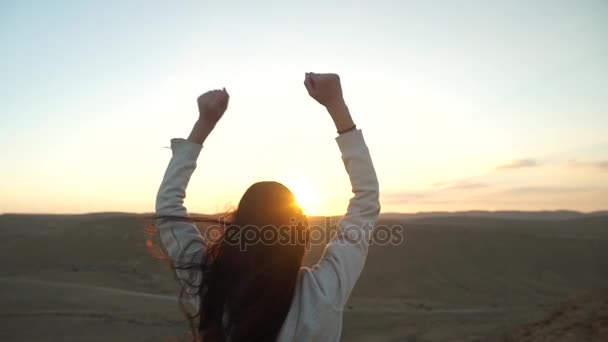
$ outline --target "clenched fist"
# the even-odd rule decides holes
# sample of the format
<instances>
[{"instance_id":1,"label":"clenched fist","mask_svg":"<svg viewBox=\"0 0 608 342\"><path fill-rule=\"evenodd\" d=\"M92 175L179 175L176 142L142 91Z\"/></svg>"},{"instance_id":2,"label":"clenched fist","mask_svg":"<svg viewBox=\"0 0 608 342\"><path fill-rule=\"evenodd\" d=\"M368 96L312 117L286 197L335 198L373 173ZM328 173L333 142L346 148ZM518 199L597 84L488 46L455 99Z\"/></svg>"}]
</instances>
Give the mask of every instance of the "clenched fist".
<instances>
[{"instance_id":1,"label":"clenched fist","mask_svg":"<svg viewBox=\"0 0 608 342\"><path fill-rule=\"evenodd\" d=\"M331 73L324 74L310 73L306 73L304 84L310 96L322 105L328 108L342 106L344 102L342 90L339 75Z\"/></svg>"},{"instance_id":2,"label":"clenched fist","mask_svg":"<svg viewBox=\"0 0 608 342\"><path fill-rule=\"evenodd\" d=\"M339 133L347 132L356 128L347 106L344 100L339 75L330 73L326 74L306 73L304 84L310 96L327 109Z\"/></svg>"},{"instance_id":3,"label":"clenched fist","mask_svg":"<svg viewBox=\"0 0 608 342\"><path fill-rule=\"evenodd\" d=\"M199 120L207 124L214 126L220 119L226 110L229 102L229 95L224 87L222 90L214 90L206 92L200 96L199 96L197 100L199 112Z\"/></svg>"}]
</instances>

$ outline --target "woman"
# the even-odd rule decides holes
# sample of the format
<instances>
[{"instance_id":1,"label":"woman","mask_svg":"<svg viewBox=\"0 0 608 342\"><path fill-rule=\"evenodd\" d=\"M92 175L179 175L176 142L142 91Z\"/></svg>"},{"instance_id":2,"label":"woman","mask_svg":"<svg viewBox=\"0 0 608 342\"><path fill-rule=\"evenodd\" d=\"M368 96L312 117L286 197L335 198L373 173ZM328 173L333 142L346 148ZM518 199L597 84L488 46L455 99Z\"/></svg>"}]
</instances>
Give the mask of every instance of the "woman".
<instances>
[{"instance_id":1,"label":"woman","mask_svg":"<svg viewBox=\"0 0 608 342\"><path fill-rule=\"evenodd\" d=\"M327 246L318 264L311 268L301 266L307 243L306 219L297 205L293 194L284 186L275 182L262 182L254 184L246 191L220 237L212 240L204 239L191 221L183 204L186 187L193 172L203 143L227 108L229 96L225 89L207 92L198 98L199 118L187 140L174 138L171 142L172 156L156 199L157 225L163 245L176 268L177 277L183 284L182 302L193 321L200 339L204 341L338 341L341 335L343 310L351 292L364 266L371 232L380 209L378 182L369 152L361 132L356 127L344 101L338 75L306 73L304 83L309 95L327 109L338 131L337 141L354 193L344 217L338 224L337 233Z\"/></svg>"}]
</instances>

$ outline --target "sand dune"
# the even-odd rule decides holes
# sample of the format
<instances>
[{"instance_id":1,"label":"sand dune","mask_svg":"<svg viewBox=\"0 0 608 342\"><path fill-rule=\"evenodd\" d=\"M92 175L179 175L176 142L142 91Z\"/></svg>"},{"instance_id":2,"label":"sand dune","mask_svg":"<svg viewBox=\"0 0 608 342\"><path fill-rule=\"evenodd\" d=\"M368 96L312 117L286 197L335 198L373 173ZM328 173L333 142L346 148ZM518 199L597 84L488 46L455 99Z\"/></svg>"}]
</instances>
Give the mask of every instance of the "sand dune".
<instances>
[{"instance_id":1,"label":"sand dune","mask_svg":"<svg viewBox=\"0 0 608 342\"><path fill-rule=\"evenodd\" d=\"M378 224L403 226L406 243L389 246L372 246L366 268L349 302L345 316L343 341L471 341L536 335L519 331L534 331L543 327L525 324L541 321L573 295L608 286L608 215L548 215L544 221L539 214L527 214L516 218L494 217L490 214L468 215L421 215L407 218L391 215L384 216ZM183 339L188 329L174 299L177 289L170 270L165 264L151 257L146 247L143 216L123 213L104 213L83 215L0 215L0 314L2 318L0 341L173 341ZM312 264L320 254L323 246L316 246L309 254L307 262ZM323 224L322 218L312 218L310 222Z\"/></svg>"},{"instance_id":2,"label":"sand dune","mask_svg":"<svg viewBox=\"0 0 608 342\"><path fill-rule=\"evenodd\" d=\"M608 340L608 289L601 289L592 291L572 298L560 305L544 318L521 327L512 332L497 338L487 340L492 341L510 342L510 341L533 342L557 342L580 341L593 341L600 342Z\"/></svg>"}]
</instances>

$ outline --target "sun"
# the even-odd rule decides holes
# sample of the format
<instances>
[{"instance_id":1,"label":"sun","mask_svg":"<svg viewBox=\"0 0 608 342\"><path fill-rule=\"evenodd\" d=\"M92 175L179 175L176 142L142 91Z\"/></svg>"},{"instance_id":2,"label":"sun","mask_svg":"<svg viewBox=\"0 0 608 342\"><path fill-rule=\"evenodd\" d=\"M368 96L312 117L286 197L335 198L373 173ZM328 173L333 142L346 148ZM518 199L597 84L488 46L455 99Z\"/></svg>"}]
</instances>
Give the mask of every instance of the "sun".
<instances>
[{"instance_id":1,"label":"sun","mask_svg":"<svg viewBox=\"0 0 608 342\"><path fill-rule=\"evenodd\" d=\"M292 179L286 182L286 186L293 192L296 198L298 204L302 209L305 214L315 213L318 211L319 197L314 185L310 180L304 179Z\"/></svg>"}]
</instances>

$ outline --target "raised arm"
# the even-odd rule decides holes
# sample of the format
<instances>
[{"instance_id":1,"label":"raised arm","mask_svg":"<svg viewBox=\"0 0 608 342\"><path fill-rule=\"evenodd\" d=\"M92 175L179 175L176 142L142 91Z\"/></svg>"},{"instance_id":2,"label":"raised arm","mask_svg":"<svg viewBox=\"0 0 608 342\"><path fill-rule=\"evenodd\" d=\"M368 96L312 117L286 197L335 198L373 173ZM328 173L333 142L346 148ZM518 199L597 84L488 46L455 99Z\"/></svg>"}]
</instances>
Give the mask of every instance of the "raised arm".
<instances>
[{"instance_id":1,"label":"raised arm","mask_svg":"<svg viewBox=\"0 0 608 342\"><path fill-rule=\"evenodd\" d=\"M225 90L213 90L202 95L198 98L199 116L187 140L180 138L171 140L172 157L166 170L156 198L156 206L157 226L161 240L169 256L176 266L177 277L183 282L196 282L197 273L181 268L187 267L191 263L198 263L202 254L203 240L196 226L187 220L188 214L184 202L187 187L192 174L196 167L196 162L202 148L202 145L227 108L229 96Z\"/></svg>"},{"instance_id":2,"label":"raised arm","mask_svg":"<svg viewBox=\"0 0 608 342\"><path fill-rule=\"evenodd\" d=\"M325 106L335 125L339 135L336 139L341 152L344 165L349 177L354 195L350 201L345 215L339 223L336 235L327 246L319 262L311 271L322 294L339 310L343 309L357 280L364 266L372 231L380 209L378 182L370 155L361 131L357 130L348 108L343 98L339 76L334 74L317 74L307 73L305 80L305 85L310 95L321 104Z\"/></svg>"}]
</instances>

